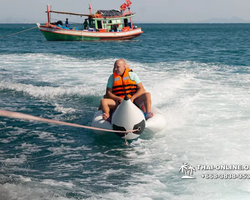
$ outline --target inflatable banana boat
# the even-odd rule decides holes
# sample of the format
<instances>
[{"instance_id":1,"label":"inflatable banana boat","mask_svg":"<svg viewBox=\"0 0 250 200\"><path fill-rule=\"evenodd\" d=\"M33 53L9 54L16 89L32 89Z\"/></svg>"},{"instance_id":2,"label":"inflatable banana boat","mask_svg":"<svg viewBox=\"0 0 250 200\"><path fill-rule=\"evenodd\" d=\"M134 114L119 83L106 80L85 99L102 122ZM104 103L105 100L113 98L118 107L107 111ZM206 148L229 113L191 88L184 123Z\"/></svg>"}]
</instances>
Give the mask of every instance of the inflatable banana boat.
<instances>
[{"instance_id":1,"label":"inflatable banana boat","mask_svg":"<svg viewBox=\"0 0 250 200\"><path fill-rule=\"evenodd\" d=\"M109 134L115 134L119 136L128 140L136 139L145 131L155 133L163 130L166 125L166 122L159 109L152 107L151 109L154 114L154 116L146 120L144 115L142 111L133 103L131 101L127 96L124 99L114 112L112 116L111 122L102 119L102 114L103 114L102 110L98 110L95 114L92 121L92 127L100 128L104 129L113 130L127 131L131 130L135 130L137 131L126 133L112 133L96 130L94 130L95 133L103 135L108 133Z\"/></svg>"}]
</instances>

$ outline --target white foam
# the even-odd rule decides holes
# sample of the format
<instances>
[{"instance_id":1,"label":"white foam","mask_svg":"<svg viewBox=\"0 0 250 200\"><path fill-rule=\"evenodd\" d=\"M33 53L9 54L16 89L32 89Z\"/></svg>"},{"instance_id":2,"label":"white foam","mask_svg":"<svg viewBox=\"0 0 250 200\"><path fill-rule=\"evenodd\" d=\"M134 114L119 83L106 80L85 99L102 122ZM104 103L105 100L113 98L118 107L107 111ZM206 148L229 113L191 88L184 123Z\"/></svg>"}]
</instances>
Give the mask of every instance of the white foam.
<instances>
[{"instance_id":1,"label":"white foam","mask_svg":"<svg viewBox=\"0 0 250 200\"><path fill-rule=\"evenodd\" d=\"M24 84L18 83L18 84L7 82L1 82L0 85L0 89L6 89L13 90L19 92L23 92L34 97L47 98L52 98L64 96L81 95L96 95L96 92L92 89L94 88L87 87L83 85L79 86L71 87L58 87L40 86L36 86L28 84Z\"/></svg>"},{"instance_id":2,"label":"white foam","mask_svg":"<svg viewBox=\"0 0 250 200\"><path fill-rule=\"evenodd\" d=\"M26 177L21 175L19 177L21 181L26 182L30 182L31 180L31 178L30 177Z\"/></svg>"},{"instance_id":3,"label":"white foam","mask_svg":"<svg viewBox=\"0 0 250 200\"><path fill-rule=\"evenodd\" d=\"M6 184L0 185L0 188L1 200L17 200L15 199L22 200L32 200L36 199L43 200L52 199L63 200L67 200L69 199L62 196L63 195L58 194L59 192L54 189L51 189L43 187L35 187L38 185L33 183L33 187L32 184L26 185L19 185L8 183L4 183Z\"/></svg>"},{"instance_id":4,"label":"white foam","mask_svg":"<svg viewBox=\"0 0 250 200\"><path fill-rule=\"evenodd\" d=\"M108 78L109 71L112 72L112 63L110 68L107 60L101 61L83 60L65 56L56 56L48 54L47 55L41 54L25 54L25 56L21 54L12 55L0 55L3 60L10 60L7 62L3 62L1 68L8 69L8 70L1 78L0 85L0 89L8 89L26 93L32 96L37 97L51 98L66 95L98 95L100 91L105 92L105 85ZM56 85L54 86L37 86L30 84L19 83L18 79L23 80L30 80L33 82L42 82ZM8 73L16 73L18 78L3 76ZM101 84L99 88L95 86Z\"/></svg>"},{"instance_id":5,"label":"white foam","mask_svg":"<svg viewBox=\"0 0 250 200\"><path fill-rule=\"evenodd\" d=\"M8 158L4 160L1 161L4 163L13 164L17 165L15 164L22 164L26 162L27 160L27 156L23 154L19 155L18 157Z\"/></svg>"},{"instance_id":6,"label":"white foam","mask_svg":"<svg viewBox=\"0 0 250 200\"><path fill-rule=\"evenodd\" d=\"M98 174L97 170L80 171L84 175L89 174L97 177L87 179L87 183L93 183L93 180L99 179L102 181L95 183L106 187L110 186L114 190L104 190L98 194L94 193L92 198L119 199L222 199L243 199L249 191L249 185L246 180L210 180L202 179L199 172L195 172L196 180L182 180L179 169L184 161L194 166L198 164L247 164L249 154L248 150L250 125L249 120L250 106L249 89L250 85L249 74L233 73L241 66L230 66L213 63L182 62L142 63L127 60L131 67L139 76L145 87L152 95L153 104L161 109L167 121L167 129L150 139L139 139L135 141L127 148L111 149L119 154L106 155L111 152L91 152L92 148L86 147L72 148L67 146L53 147L47 148L51 152L50 156L62 155L64 158L71 159L81 156L80 151L87 151L85 160L79 161L80 165L61 165L73 171L86 162L100 162L110 156L114 165L123 164L123 170L99 167L102 173ZM8 62L4 62L2 67L10 71L5 74L23 70L32 73L23 78L32 77L51 84L47 86L38 86L21 83L16 79L6 78L0 80L0 89L9 89L26 93L31 96L49 100L64 96L81 95L92 95L101 97L104 93L108 77L112 72L114 59L96 60L86 60L61 56L32 54L28 55L11 55ZM133 171L129 171L129 176L123 176L127 184L111 185L106 178L117 173L123 174L128 173L127 169L137 169ZM70 188L74 186L71 182L60 182L50 179L45 179L44 184L52 186L63 186ZM53 142L61 141L50 133L41 131L38 138ZM55 103L57 111L64 113L74 113L76 109ZM4 160L10 163L26 163L26 156ZM38 150L36 146L25 144L22 149ZM12 185L7 185L11 191L18 190L22 196L23 193ZM5 55L0 56L3 60L7 60ZM62 163L52 163L52 165L58 166ZM249 67L244 68L249 71ZM44 172L49 174L54 172ZM29 60L26 64L25 60Z\"/></svg>"},{"instance_id":7,"label":"white foam","mask_svg":"<svg viewBox=\"0 0 250 200\"><path fill-rule=\"evenodd\" d=\"M45 179L41 182L44 184L46 184L52 186L64 186L70 188L71 188L75 185L73 183L69 182L57 181L49 179Z\"/></svg>"},{"instance_id":8,"label":"white foam","mask_svg":"<svg viewBox=\"0 0 250 200\"><path fill-rule=\"evenodd\" d=\"M75 148L73 148L66 146L62 145L59 147L49 147L48 150L52 152L52 155L62 155L64 154L68 156L71 152L72 153L79 151L88 151L92 149L89 148L84 146L80 146Z\"/></svg>"},{"instance_id":9,"label":"white foam","mask_svg":"<svg viewBox=\"0 0 250 200\"><path fill-rule=\"evenodd\" d=\"M50 142L55 142L60 141L53 135L54 134L50 132L38 131L39 132L35 131L33 132L37 133L39 138L42 139L43 139Z\"/></svg>"},{"instance_id":10,"label":"white foam","mask_svg":"<svg viewBox=\"0 0 250 200\"><path fill-rule=\"evenodd\" d=\"M37 146L36 144L22 143L21 146L16 146L15 149L18 149L24 151L22 152L26 154L24 155L30 154L35 152L39 152L42 151L41 146Z\"/></svg>"},{"instance_id":11,"label":"white foam","mask_svg":"<svg viewBox=\"0 0 250 200\"><path fill-rule=\"evenodd\" d=\"M73 108L66 108L56 103L55 105L55 109L54 110L58 112L62 112L63 114L67 114L65 113L69 114L73 113L77 110Z\"/></svg>"},{"instance_id":12,"label":"white foam","mask_svg":"<svg viewBox=\"0 0 250 200\"><path fill-rule=\"evenodd\" d=\"M217 164L221 163L228 164L247 164L248 156L246 147L249 143L248 134L250 130L249 115L250 101L248 88L249 84L248 77L244 76L239 79L238 75L231 73L231 68L228 66L219 66L215 64L209 64L189 62L182 62L178 63L172 63L171 69L168 65L155 65L156 70L152 70L155 74L153 78L147 68L143 68L142 73L146 76L142 76L149 81L147 88L157 98L156 103L163 107L163 111L166 117L168 125L167 129L150 140L145 140L139 139L131 144L133 150L125 151L128 164L142 167L142 173L132 173L133 177L130 181L130 186L118 189L127 191L127 193L117 192L104 193L104 198L135 199L155 199L159 198L170 199L210 199L216 197L212 194L216 193L218 198L223 198L227 192L230 192L228 199L240 198L241 194L237 191L243 190L248 191L248 187L244 187L244 182L236 180L205 180L200 177L201 173L197 172L197 179L187 184L181 179L181 175L178 171L183 162L187 162L194 166L201 163L208 164ZM142 68L142 63L137 65L137 69ZM207 191L214 191L210 195ZM218 72L223 68L223 73Z\"/></svg>"}]
</instances>

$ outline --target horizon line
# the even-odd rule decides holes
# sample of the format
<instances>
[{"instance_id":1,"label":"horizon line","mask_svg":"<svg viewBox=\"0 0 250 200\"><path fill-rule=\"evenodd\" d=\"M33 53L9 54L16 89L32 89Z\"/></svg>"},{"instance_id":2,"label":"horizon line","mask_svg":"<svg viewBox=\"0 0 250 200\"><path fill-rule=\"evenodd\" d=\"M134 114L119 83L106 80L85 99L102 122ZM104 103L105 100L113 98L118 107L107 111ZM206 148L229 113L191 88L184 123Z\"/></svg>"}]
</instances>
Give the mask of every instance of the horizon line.
<instances>
[{"instance_id":1,"label":"horizon line","mask_svg":"<svg viewBox=\"0 0 250 200\"><path fill-rule=\"evenodd\" d=\"M248 22L135 22L133 23L146 24L249 24L250 22L250 21ZM0 24L34 24L39 23L44 24L47 22L0 22ZM74 24L73 22L72 24Z\"/></svg>"}]
</instances>

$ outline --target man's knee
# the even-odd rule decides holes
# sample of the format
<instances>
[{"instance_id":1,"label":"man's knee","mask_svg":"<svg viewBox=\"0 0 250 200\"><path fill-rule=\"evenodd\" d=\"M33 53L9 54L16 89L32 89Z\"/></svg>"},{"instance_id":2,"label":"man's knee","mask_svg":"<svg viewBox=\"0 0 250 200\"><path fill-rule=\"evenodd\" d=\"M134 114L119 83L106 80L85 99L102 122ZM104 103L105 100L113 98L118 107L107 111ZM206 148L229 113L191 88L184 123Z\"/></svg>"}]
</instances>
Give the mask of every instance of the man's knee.
<instances>
[{"instance_id":1,"label":"man's knee","mask_svg":"<svg viewBox=\"0 0 250 200\"><path fill-rule=\"evenodd\" d=\"M147 99L151 99L151 94L149 92L145 92L147 93L143 93L145 94L145 98Z\"/></svg>"},{"instance_id":2,"label":"man's knee","mask_svg":"<svg viewBox=\"0 0 250 200\"><path fill-rule=\"evenodd\" d=\"M101 105L103 106L107 105L107 99L103 98L105 99L101 99Z\"/></svg>"},{"instance_id":3,"label":"man's knee","mask_svg":"<svg viewBox=\"0 0 250 200\"><path fill-rule=\"evenodd\" d=\"M116 102L114 100L106 98L102 99L101 100L101 105L104 106L109 106L111 108L115 106L116 106Z\"/></svg>"}]
</instances>

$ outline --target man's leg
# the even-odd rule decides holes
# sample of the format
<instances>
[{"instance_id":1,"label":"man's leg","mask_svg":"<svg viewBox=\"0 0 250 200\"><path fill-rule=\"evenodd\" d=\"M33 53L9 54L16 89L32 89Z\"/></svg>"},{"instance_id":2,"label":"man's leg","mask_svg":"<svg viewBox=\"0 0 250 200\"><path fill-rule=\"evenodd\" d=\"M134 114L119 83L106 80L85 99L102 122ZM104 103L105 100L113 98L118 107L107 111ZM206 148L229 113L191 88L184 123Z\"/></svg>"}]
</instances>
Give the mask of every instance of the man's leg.
<instances>
[{"instance_id":1,"label":"man's leg","mask_svg":"<svg viewBox=\"0 0 250 200\"><path fill-rule=\"evenodd\" d=\"M101 106L103 113L104 114L102 116L104 120L107 120L110 116L110 109L114 109L116 106L116 102L114 100L106 98L105 98L101 100Z\"/></svg>"},{"instance_id":2,"label":"man's leg","mask_svg":"<svg viewBox=\"0 0 250 200\"><path fill-rule=\"evenodd\" d=\"M98 108L98 110L102 110L102 106L100 101L100 104ZM102 97L104 98L108 98L106 94Z\"/></svg>"},{"instance_id":3,"label":"man's leg","mask_svg":"<svg viewBox=\"0 0 250 200\"><path fill-rule=\"evenodd\" d=\"M146 109L146 119L147 119L153 116L153 113L151 111L151 94L148 92L143 93L140 97L138 97L135 101L135 102L139 107L143 102L144 104L144 105Z\"/></svg>"}]
</instances>

